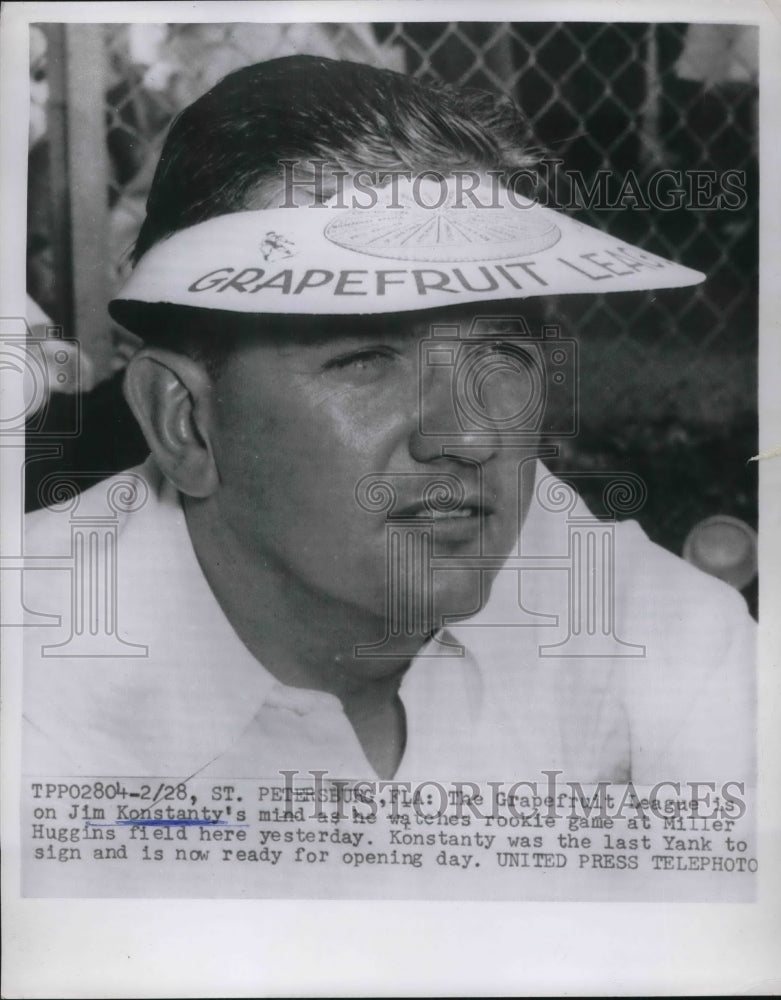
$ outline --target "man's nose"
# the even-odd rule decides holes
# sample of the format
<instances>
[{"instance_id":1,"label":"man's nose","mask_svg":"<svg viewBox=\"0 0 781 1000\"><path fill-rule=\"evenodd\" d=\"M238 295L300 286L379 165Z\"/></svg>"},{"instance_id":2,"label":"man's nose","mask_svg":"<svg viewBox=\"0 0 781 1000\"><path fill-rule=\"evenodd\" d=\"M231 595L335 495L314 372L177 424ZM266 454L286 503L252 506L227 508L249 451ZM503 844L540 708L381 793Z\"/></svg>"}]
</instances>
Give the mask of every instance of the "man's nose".
<instances>
[{"instance_id":1,"label":"man's nose","mask_svg":"<svg viewBox=\"0 0 781 1000\"><path fill-rule=\"evenodd\" d=\"M458 396L458 386L454 380L452 370L437 368L420 372L418 397L414 409L415 419L410 430L409 449L411 455L417 462L429 462L441 457L452 457L484 463L495 454L499 445L501 431L489 422L470 420L470 414Z\"/></svg>"}]
</instances>

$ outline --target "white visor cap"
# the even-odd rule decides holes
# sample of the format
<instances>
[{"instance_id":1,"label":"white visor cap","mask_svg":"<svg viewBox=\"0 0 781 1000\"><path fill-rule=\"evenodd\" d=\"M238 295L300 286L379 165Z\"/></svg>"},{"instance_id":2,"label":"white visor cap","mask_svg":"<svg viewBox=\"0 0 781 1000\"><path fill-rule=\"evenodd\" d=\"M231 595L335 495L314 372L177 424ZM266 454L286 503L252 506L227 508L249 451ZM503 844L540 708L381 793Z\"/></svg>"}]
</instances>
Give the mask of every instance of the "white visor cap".
<instances>
[{"instance_id":1,"label":"white visor cap","mask_svg":"<svg viewBox=\"0 0 781 1000\"><path fill-rule=\"evenodd\" d=\"M110 306L111 315L122 323L123 302L176 305L249 314L353 315L403 312L476 302L553 295L654 289L692 285L704 280L704 274L635 247L486 180L484 189L465 190L451 178L436 180L428 176L380 188L350 189L324 203L239 212L216 217L178 232L150 248Z\"/></svg>"}]
</instances>

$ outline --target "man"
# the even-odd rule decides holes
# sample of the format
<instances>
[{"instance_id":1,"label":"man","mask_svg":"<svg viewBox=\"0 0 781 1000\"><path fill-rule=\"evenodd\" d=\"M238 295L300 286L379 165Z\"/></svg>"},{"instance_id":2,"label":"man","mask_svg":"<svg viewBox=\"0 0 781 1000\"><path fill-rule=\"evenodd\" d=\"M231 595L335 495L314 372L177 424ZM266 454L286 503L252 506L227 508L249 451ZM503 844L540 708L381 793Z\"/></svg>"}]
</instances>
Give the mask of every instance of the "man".
<instances>
[{"instance_id":1,"label":"man","mask_svg":"<svg viewBox=\"0 0 781 1000\"><path fill-rule=\"evenodd\" d=\"M31 773L256 776L317 769L338 777L519 779L558 767L575 780L736 779L750 775L753 655L750 619L739 595L651 544L635 523L601 523L542 463L542 435L575 418L573 347L546 319L541 304L557 294L681 286L703 277L533 204L517 190L531 165L523 121L505 103L354 64L294 56L234 72L175 120L161 157L135 252L136 270L110 312L146 343L127 368L126 395L152 453L144 467L30 519L26 607L50 620L27 632L27 766ZM135 494L117 502L124 481Z\"/></svg>"}]
</instances>

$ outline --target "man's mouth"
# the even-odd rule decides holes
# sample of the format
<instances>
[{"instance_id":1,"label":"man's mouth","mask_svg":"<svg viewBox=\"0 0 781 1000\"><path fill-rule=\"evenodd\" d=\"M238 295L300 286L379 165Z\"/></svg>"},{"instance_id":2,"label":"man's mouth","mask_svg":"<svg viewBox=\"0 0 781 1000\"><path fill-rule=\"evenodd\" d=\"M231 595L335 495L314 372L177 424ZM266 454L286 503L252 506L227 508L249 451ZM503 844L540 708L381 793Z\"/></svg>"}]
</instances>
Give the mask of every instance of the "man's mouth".
<instances>
[{"instance_id":1,"label":"man's mouth","mask_svg":"<svg viewBox=\"0 0 781 1000\"><path fill-rule=\"evenodd\" d=\"M444 511L434 510L430 512L430 516L435 520L465 518L470 518L479 516L481 511L475 508L461 509L451 511ZM423 514L419 514L415 517L423 517Z\"/></svg>"},{"instance_id":2,"label":"man's mouth","mask_svg":"<svg viewBox=\"0 0 781 1000\"><path fill-rule=\"evenodd\" d=\"M416 502L401 508L394 509L389 518L393 520L431 520L439 522L450 520L464 520L490 516L493 512L493 507L482 503L478 500L467 500L454 509L438 508L432 503Z\"/></svg>"}]
</instances>

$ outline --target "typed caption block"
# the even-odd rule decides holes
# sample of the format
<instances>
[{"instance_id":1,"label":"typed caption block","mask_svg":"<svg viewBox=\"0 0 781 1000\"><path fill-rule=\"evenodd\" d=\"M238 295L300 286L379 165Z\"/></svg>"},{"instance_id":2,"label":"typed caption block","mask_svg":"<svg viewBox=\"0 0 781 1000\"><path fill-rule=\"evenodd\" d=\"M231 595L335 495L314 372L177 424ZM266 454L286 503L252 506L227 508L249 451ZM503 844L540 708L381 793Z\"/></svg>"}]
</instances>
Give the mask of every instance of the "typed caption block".
<instances>
[{"instance_id":1,"label":"typed caption block","mask_svg":"<svg viewBox=\"0 0 781 1000\"><path fill-rule=\"evenodd\" d=\"M101 778L28 778L23 783L22 834L23 894L32 897L385 898L543 900L677 900L752 901L759 867L750 794L738 783L667 783L653 787L556 781L557 772L547 772L542 782L355 782L327 780L317 773L303 781L291 774L277 780Z\"/></svg>"}]
</instances>

